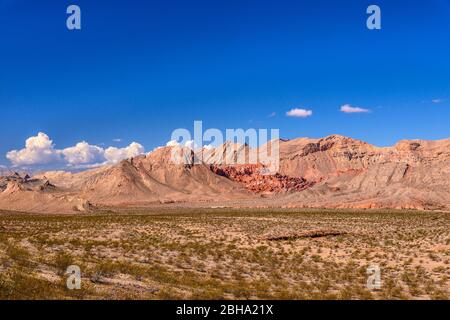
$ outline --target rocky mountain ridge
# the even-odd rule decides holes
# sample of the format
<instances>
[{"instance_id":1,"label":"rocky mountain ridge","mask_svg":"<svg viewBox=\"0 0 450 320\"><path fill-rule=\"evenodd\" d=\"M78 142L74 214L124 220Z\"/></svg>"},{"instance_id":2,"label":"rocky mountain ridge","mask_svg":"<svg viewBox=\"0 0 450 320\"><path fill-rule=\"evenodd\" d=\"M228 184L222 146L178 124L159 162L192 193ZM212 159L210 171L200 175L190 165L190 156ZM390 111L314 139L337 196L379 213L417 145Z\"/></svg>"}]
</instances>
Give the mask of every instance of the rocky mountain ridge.
<instances>
[{"instance_id":1,"label":"rocky mountain ridge","mask_svg":"<svg viewBox=\"0 0 450 320\"><path fill-rule=\"evenodd\" d=\"M194 161L199 155L195 151L184 153L186 162L177 165L171 161L175 146L159 148L148 154L125 160L120 163L77 173L60 171L48 172L32 177L13 175L0 178L0 209L36 212L72 212L87 211L103 207L142 207L175 203L188 206L193 203L211 207L218 203L233 206L356 208L401 208L440 210L450 210L450 139L436 141L404 140L391 147L377 147L362 141L338 135L317 139L302 138L291 140L279 140L279 171L269 175L265 171L266 164L257 163L230 165L237 158L248 160L251 153L261 153L263 147L252 149L245 145L237 145L228 142L216 148L209 149L202 155L200 164Z\"/></svg>"}]
</instances>

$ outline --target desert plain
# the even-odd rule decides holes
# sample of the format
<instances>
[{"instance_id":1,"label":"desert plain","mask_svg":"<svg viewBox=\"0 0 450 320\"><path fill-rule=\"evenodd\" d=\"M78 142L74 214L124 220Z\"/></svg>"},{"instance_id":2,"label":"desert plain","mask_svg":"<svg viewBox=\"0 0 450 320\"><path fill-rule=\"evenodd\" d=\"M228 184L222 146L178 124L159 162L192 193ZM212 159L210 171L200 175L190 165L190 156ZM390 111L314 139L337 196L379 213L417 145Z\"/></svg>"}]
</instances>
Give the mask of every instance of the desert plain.
<instances>
[{"instance_id":1,"label":"desert plain","mask_svg":"<svg viewBox=\"0 0 450 320\"><path fill-rule=\"evenodd\" d=\"M448 299L450 295L450 218L446 212L426 212L410 210L244 209L215 208L164 208L106 211L91 214L31 214L3 211L0 216L0 299ZM69 290L66 285L68 276L65 272L70 265L78 265L81 271L81 289ZM372 265L379 266L381 285L379 289L369 289L367 268Z\"/></svg>"}]
</instances>

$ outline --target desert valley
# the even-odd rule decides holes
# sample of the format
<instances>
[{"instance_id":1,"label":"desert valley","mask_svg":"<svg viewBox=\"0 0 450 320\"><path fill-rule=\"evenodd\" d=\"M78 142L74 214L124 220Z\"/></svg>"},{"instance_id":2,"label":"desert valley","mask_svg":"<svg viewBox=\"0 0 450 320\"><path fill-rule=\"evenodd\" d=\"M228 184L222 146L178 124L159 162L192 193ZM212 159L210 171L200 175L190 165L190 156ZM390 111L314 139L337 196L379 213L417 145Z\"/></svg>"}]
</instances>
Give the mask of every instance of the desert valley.
<instances>
[{"instance_id":1,"label":"desert valley","mask_svg":"<svg viewBox=\"0 0 450 320\"><path fill-rule=\"evenodd\" d=\"M225 157L236 157L260 150L230 143L205 151L202 164L174 164L169 160L173 147L158 148L150 153L125 160L117 164L74 173L61 171L45 172L32 175L8 171L0 179L0 299L448 299L450 295L450 139L438 141L402 141L391 147L376 147L361 141L337 135L319 139L280 140L280 168L276 174L266 175L262 164L221 165ZM82 271L79 290L69 290L66 284L68 267L74 265ZM379 288L368 288L368 268L378 268L381 272ZM199 155L192 150L191 159Z\"/></svg>"}]
</instances>

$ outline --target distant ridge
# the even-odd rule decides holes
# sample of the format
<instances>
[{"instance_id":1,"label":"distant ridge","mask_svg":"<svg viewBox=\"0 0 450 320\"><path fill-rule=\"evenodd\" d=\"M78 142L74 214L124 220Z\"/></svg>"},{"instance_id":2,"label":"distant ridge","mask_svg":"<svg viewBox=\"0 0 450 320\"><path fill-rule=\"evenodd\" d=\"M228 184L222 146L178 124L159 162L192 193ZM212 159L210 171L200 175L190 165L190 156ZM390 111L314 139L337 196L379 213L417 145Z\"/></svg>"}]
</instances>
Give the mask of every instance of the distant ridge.
<instances>
[{"instance_id":1,"label":"distant ridge","mask_svg":"<svg viewBox=\"0 0 450 320\"><path fill-rule=\"evenodd\" d=\"M246 153L259 151L246 146L226 143L216 148L210 148L202 155L206 163L177 165L170 162L172 147L158 148L149 154L125 160L118 164L75 173L61 171L45 172L29 179L12 180L7 177L0 178L0 209L34 212L85 212L104 207L142 207L172 203L182 206L210 206L223 205L239 207L306 207L329 208L384 208L438 210L450 210L450 139L434 141L416 140L403 140L391 147L377 147L362 141L338 135L333 135L318 139L302 138L280 141L280 171L269 177L260 172L261 164L232 166L222 165L224 157L246 157ZM36 181L41 185L46 184L44 188L36 187ZM34 181L35 185L30 185L30 179ZM231 147L232 153L226 152Z\"/></svg>"}]
</instances>

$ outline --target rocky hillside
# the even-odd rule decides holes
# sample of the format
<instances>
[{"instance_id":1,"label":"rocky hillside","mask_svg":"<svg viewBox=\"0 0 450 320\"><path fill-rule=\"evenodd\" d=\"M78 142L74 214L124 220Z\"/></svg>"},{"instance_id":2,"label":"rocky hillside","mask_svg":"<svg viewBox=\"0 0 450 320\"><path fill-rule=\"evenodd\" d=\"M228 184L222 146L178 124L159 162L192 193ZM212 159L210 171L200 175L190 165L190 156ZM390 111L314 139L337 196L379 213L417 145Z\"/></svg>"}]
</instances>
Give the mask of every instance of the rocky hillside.
<instances>
[{"instance_id":1,"label":"rocky hillside","mask_svg":"<svg viewBox=\"0 0 450 320\"><path fill-rule=\"evenodd\" d=\"M450 208L450 139L438 141L425 141L419 140L401 141L393 147L379 148L364 142L345 137L335 135L316 140L306 139L300 139L284 142L280 145L281 155L281 173L290 176L301 176L316 183L312 188L295 196L291 195L283 199L286 206L349 207L368 208L388 207L393 208L444 209Z\"/></svg>"},{"instance_id":2,"label":"rocky hillside","mask_svg":"<svg viewBox=\"0 0 450 320\"><path fill-rule=\"evenodd\" d=\"M92 205L85 199L75 194L67 193L63 193L46 178L32 178L28 175L15 172L0 178L0 209L17 211L34 212L60 213L75 212L83 212L92 209Z\"/></svg>"},{"instance_id":3,"label":"rocky hillside","mask_svg":"<svg viewBox=\"0 0 450 320\"><path fill-rule=\"evenodd\" d=\"M405 208L450 210L450 139L438 141L425 141L419 140L401 141L392 147L380 148L361 141L337 135L333 135L319 139L303 138L279 141L280 155L279 172L267 175L263 164L250 164L228 165L237 159L247 159L252 151L260 154L260 150L230 143L204 151L201 164L194 164L194 159L199 157L198 153L186 152L185 164L175 164L171 161L172 147L159 148L148 154L123 161L118 164L78 173L58 172L47 172L32 178L14 174L0 179L0 209L35 211L84 211L103 206L143 206L176 202L187 205L194 203L211 206L214 202L240 206L312 207L349 208Z\"/></svg>"}]
</instances>

